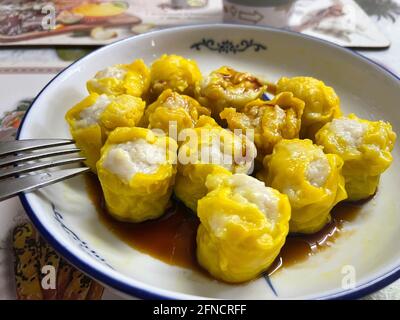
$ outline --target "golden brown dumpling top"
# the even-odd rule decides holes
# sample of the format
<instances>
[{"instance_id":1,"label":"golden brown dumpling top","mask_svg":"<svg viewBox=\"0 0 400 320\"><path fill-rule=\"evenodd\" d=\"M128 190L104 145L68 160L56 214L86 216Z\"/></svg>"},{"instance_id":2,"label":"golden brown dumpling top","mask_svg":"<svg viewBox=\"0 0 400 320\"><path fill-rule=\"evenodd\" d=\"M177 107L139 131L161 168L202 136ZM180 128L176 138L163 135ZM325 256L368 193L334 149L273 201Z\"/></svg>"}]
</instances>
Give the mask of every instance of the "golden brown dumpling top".
<instances>
[{"instance_id":1,"label":"golden brown dumpling top","mask_svg":"<svg viewBox=\"0 0 400 320\"><path fill-rule=\"evenodd\" d=\"M226 108L220 115L221 119L226 119L228 123L228 127L232 130L239 129L246 131L249 129L254 129L254 141L257 147L258 153L260 160L267 154L271 153L274 145L283 138L288 139L298 138L301 124L301 118L303 113L304 105L303 101L294 97L292 93L288 92L282 92L269 101L266 101L258 99L249 103L243 108L242 112L238 112L235 108Z\"/></svg>"},{"instance_id":2,"label":"golden brown dumpling top","mask_svg":"<svg viewBox=\"0 0 400 320\"><path fill-rule=\"evenodd\" d=\"M176 135L183 129L188 128L192 128L196 125L197 121L201 115L210 115L210 110L202 106L194 99L188 96L180 94L169 89L167 89L162 93L154 103L147 107L141 125L152 129L156 128L161 129L168 134L170 130L175 130L171 127L176 125Z\"/></svg>"},{"instance_id":3,"label":"golden brown dumpling top","mask_svg":"<svg viewBox=\"0 0 400 320\"><path fill-rule=\"evenodd\" d=\"M259 79L247 72L240 72L226 66L224 66L214 71L199 84L196 89L196 98L201 104L211 109L213 117L218 121L219 113L223 111L224 108L231 107L241 110L245 105L247 103L260 97L266 89L266 85Z\"/></svg>"}]
</instances>

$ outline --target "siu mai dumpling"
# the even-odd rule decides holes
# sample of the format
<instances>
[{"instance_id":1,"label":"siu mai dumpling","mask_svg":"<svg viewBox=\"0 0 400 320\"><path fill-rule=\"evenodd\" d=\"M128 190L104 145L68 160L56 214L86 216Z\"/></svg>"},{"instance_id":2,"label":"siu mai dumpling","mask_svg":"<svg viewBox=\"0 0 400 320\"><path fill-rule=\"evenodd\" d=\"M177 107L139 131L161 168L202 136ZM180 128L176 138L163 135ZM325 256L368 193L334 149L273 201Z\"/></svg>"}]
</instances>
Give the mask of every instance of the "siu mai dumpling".
<instances>
[{"instance_id":1,"label":"siu mai dumpling","mask_svg":"<svg viewBox=\"0 0 400 320\"><path fill-rule=\"evenodd\" d=\"M141 58L129 64L119 64L108 67L96 73L94 77L87 82L87 88L90 93L113 95L127 94L139 97L144 97L147 93L150 83L150 71Z\"/></svg>"},{"instance_id":2,"label":"siu mai dumpling","mask_svg":"<svg viewBox=\"0 0 400 320\"><path fill-rule=\"evenodd\" d=\"M314 140L315 133L325 124L338 117L341 115L340 104L340 100L333 88L328 86L323 82L317 79L310 77L297 77L289 78L283 77L276 83L276 94L283 92L292 92L296 98L303 100L305 104L301 125L300 137Z\"/></svg>"},{"instance_id":3,"label":"siu mai dumpling","mask_svg":"<svg viewBox=\"0 0 400 320\"><path fill-rule=\"evenodd\" d=\"M174 133L178 135L184 128L194 128L201 115L210 115L210 110L202 106L194 99L188 96L180 94L169 89L167 89L162 93L154 103L147 107L141 125L153 129L162 129L167 135L171 131L175 131Z\"/></svg>"},{"instance_id":4,"label":"siu mai dumpling","mask_svg":"<svg viewBox=\"0 0 400 320\"><path fill-rule=\"evenodd\" d=\"M231 283L236 283L248 281L258 276L268 268L276 258L285 242L288 233L291 210L287 196L274 189L267 187L260 181L253 177L243 174L223 174L219 175L209 175L206 184L208 193L198 201L198 209L197 213L200 220L197 236L197 261L216 278Z\"/></svg>"},{"instance_id":5,"label":"siu mai dumpling","mask_svg":"<svg viewBox=\"0 0 400 320\"><path fill-rule=\"evenodd\" d=\"M382 121L370 121L361 119L352 114L347 117L342 117L327 124L320 130L316 133L316 143L324 147L325 152L339 155L344 161L343 172L346 182L346 189L350 200L358 200L366 198L374 194L378 185L380 176L390 165L393 159L391 153L393 149L396 138L396 134L392 131L392 127L389 123Z\"/></svg>"},{"instance_id":6,"label":"siu mai dumpling","mask_svg":"<svg viewBox=\"0 0 400 320\"><path fill-rule=\"evenodd\" d=\"M254 140L258 153L258 158L261 162L265 155L271 153L274 146L277 142L283 139L289 139L298 138L301 124L301 118L303 113L304 105L303 101L294 97L292 93L286 92L282 92L269 101L258 99L248 103L240 113L234 108L226 108L220 114L221 119L226 119L229 129L233 130L240 129L244 131L253 130L254 135Z\"/></svg>"},{"instance_id":7,"label":"siu mai dumpling","mask_svg":"<svg viewBox=\"0 0 400 320\"><path fill-rule=\"evenodd\" d=\"M145 102L140 98L128 95L110 96L103 94L92 93L73 107L67 112L66 117L70 130L72 136L77 146L81 149L82 153L86 158L85 163L96 173L96 163L100 157L100 150L104 143L110 131L118 127L133 127L137 125L143 115L145 107Z\"/></svg>"},{"instance_id":8,"label":"siu mai dumpling","mask_svg":"<svg viewBox=\"0 0 400 320\"><path fill-rule=\"evenodd\" d=\"M151 75L151 80L149 96L149 102L155 101L162 92L167 89L186 95L193 97L196 83L200 81L202 77L201 73L195 61L190 59L186 59L177 55L168 55L164 54L152 63L150 71Z\"/></svg>"},{"instance_id":9,"label":"siu mai dumpling","mask_svg":"<svg viewBox=\"0 0 400 320\"><path fill-rule=\"evenodd\" d=\"M175 140L164 136L157 136L151 130L137 127L132 128L120 127L111 132L105 144L101 150L101 157L97 164L97 171L104 195L106 205L109 213L118 220L133 222L139 222L160 217L164 212L168 205L173 186L176 170L176 156L177 146Z\"/></svg>"},{"instance_id":10,"label":"siu mai dumpling","mask_svg":"<svg viewBox=\"0 0 400 320\"><path fill-rule=\"evenodd\" d=\"M183 132L187 138L179 147L178 156L178 172L174 191L176 196L183 201L186 206L195 211L197 207L197 201L205 195L207 191L205 184L206 179L209 174L226 173L248 173L252 171L254 159L256 155L256 150L254 144L243 135L235 135L231 131L221 128L212 118L205 116L201 116L195 129L185 129Z\"/></svg>"},{"instance_id":11,"label":"siu mai dumpling","mask_svg":"<svg viewBox=\"0 0 400 320\"><path fill-rule=\"evenodd\" d=\"M343 164L343 160L335 154L325 154L319 146L313 144L311 140L292 139L294 140L282 140L276 144L272 154L265 157L263 162L264 170L259 173L257 177L264 181L267 185L280 191L288 196L292 209L292 214L290 222L290 232L295 233L315 233L324 227L331 220L330 211L338 202L347 198L344 179L341 171Z\"/></svg>"},{"instance_id":12,"label":"siu mai dumpling","mask_svg":"<svg viewBox=\"0 0 400 320\"><path fill-rule=\"evenodd\" d=\"M247 103L256 99L260 98L266 89L266 85L259 79L247 72L240 72L226 66L224 66L210 73L196 88L196 98L201 104L211 109L213 117L219 122L219 114L226 108L231 107L240 111Z\"/></svg>"}]
</instances>

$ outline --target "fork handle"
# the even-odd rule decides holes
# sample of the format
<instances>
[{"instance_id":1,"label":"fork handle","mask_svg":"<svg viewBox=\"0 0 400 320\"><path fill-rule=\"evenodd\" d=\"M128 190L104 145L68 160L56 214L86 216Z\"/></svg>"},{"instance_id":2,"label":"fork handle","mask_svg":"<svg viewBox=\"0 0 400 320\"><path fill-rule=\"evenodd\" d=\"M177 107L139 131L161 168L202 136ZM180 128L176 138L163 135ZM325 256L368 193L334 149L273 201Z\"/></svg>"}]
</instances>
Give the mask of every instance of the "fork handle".
<instances>
[{"instance_id":1,"label":"fork handle","mask_svg":"<svg viewBox=\"0 0 400 320\"><path fill-rule=\"evenodd\" d=\"M0 201L2 201L12 197L22 192L30 192L54 183L70 178L79 174L84 173L90 171L90 169L86 167L81 168L66 169L55 171L46 172L33 175L29 175L12 179L6 179L0 181Z\"/></svg>"}]
</instances>

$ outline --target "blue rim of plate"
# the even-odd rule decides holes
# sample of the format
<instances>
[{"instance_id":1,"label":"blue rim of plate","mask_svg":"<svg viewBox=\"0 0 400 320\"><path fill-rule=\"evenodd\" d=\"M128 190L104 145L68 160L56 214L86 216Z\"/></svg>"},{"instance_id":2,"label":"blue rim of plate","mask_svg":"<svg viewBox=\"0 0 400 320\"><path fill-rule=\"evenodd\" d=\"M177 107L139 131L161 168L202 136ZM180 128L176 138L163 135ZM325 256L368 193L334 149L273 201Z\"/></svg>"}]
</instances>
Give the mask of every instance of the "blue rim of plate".
<instances>
[{"instance_id":1,"label":"blue rim of plate","mask_svg":"<svg viewBox=\"0 0 400 320\"><path fill-rule=\"evenodd\" d=\"M72 264L80 270L104 284L120 292L136 297L146 299L175 299L174 297L158 294L134 285L130 285L117 279L111 277L105 273L96 269L85 261L75 256L44 227L31 207L25 193L21 193L19 198L30 219L39 232L53 247L56 251ZM54 80L77 63L88 58L96 52L115 45L122 42L128 41L133 38L139 38L148 36L157 33L172 32L176 30L195 29L199 27L203 27L207 28L218 27L264 30L293 35L319 42L355 56L389 75L400 82L400 77L393 72L382 65L350 49L342 47L334 43L301 33L287 30L264 26L253 26L234 24L228 24L217 23L213 24L197 24L180 26L153 31L120 40L105 46L99 48L74 62L57 74L53 79L49 81L32 102L21 121L16 137L19 140L22 129L30 111L39 97ZM400 278L400 265L392 270L370 281L352 289L315 298L317 300L340 299L357 299L381 289L392 283ZM189 297L192 295L184 294Z\"/></svg>"}]
</instances>

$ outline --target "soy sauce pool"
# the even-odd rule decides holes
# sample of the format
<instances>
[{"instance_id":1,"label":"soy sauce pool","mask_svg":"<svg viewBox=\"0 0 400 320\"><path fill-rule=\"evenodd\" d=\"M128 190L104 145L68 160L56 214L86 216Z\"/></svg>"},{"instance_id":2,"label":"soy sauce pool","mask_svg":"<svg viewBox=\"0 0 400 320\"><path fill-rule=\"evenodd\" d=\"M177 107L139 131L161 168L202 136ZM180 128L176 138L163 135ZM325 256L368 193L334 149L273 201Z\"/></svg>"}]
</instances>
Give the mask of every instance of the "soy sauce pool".
<instances>
[{"instance_id":1,"label":"soy sauce pool","mask_svg":"<svg viewBox=\"0 0 400 320\"><path fill-rule=\"evenodd\" d=\"M172 202L171 206L161 218L140 223L130 223L117 221L106 210L100 184L96 176L92 174L87 174L85 178L86 180L86 187L88 191L92 202L95 206L101 222L113 233L126 243L131 246L140 251L148 254L171 265L175 265L204 272L198 264L196 257L196 237L199 220L193 213L182 204L178 202Z\"/></svg>"},{"instance_id":2,"label":"soy sauce pool","mask_svg":"<svg viewBox=\"0 0 400 320\"><path fill-rule=\"evenodd\" d=\"M282 248L280 253L268 270L268 275L271 275L284 267L288 267L297 263L304 261L309 257L317 253L330 247L340 235L343 231L343 225L347 222L354 220L362 207L362 203L349 203L343 202L334 207L331 213L332 218L331 222L318 232L310 235L289 235L286 240L285 244Z\"/></svg>"},{"instance_id":3,"label":"soy sauce pool","mask_svg":"<svg viewBox=\"0 0 400 320\"><path fill-rule=\"evenodd\" d=\"M173 201L171 206L161 218L136 224L118 221L109 215L105 207L100 185L96 176L92 174L85 176L86 186L92 202L96 208L101 222L113 233L123 241L135 249L154 257L169 264L191 269L203 274L207 273L198 265L196 257L196 237L199 220L192 212L179 202ZM271 275L284 268L306 260L310 256L330 247L341 234L344 224L353 220L361 209L364 201L355 203L341 203L332 210L332 221L319 232L311 235L289 236L279 255L266 273Z\"/></svg>"}]
</instances>

